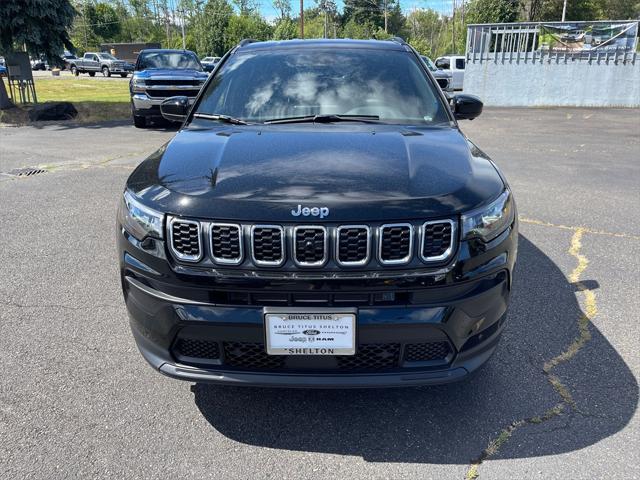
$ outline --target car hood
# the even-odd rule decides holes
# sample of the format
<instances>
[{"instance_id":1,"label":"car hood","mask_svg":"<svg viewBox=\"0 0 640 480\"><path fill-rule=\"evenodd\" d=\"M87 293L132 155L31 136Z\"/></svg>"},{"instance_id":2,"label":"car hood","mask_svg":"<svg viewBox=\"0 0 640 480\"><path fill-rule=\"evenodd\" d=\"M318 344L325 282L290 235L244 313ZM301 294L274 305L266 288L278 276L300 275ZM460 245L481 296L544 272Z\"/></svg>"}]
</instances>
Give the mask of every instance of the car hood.
<instances>
[{"instance_id":1,"label":"car hood","mask_svg":"<svg viewBox=\"0 0 640 480\"><path fill-rule=\"evenodd\" d=\"M262 126L211 126L211 122L195 121L142 163L129 178L127 187L153 209L172 214L222 220L318 222L318 217L293 217L290 210L302 207L327 207L331 213L323 222L337 221L392 220L434 218L453 215L488 203L503 191L504 183L492 163L454 127L412 128L383 125L325 125L309 124Z\"/></svg>"}]
</instances>

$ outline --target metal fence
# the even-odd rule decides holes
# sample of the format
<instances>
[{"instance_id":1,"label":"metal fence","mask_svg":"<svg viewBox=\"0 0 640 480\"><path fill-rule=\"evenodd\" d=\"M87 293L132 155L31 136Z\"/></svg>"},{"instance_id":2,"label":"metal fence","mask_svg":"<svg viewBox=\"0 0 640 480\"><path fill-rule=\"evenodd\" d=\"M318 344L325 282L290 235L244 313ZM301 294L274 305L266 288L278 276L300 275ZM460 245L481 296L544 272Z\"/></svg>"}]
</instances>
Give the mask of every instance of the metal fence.
<instances>
[{"instance_id":1,"label":"metal fence","mask_svg":"<svg viewBox=\"0 0 640 480\"><path fill-rule=\"evenodd\" d=\"M476 63L491 62L558 63L563 62L614 63L635 64L638 54L637 50L638 42L638 21L595 21L591 22L541 22L482 24L468 25L466 52L467 62ZM569 24L580 29L580 25L587 27L591 26L596 28L613 25L635 24L635 38L633 42L633 48L600 48L596 47L591 49L574 51L545 48L541 43L542 28L565 28Z\"/></svg>"}]
</instances>

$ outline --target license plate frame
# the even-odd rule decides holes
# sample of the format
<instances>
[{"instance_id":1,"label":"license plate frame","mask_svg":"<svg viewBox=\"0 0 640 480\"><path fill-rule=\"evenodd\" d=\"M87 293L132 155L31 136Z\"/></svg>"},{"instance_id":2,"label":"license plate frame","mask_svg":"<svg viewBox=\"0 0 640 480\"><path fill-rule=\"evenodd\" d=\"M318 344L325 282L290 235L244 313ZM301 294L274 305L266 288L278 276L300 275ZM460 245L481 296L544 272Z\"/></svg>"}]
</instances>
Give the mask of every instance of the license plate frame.
<instances>
[{"instance_id":1,"label":"license plate frame","mask_svg":"<svg viewBox=\"0 0 640 480\"><path fill-rule=\"evenodd\" d=\"M263 316L266 354L271 355L312 355L316 356L355 355L357 342L357 309L351 308L306 308L264 307Z\"/></svg>"}]
</instances>

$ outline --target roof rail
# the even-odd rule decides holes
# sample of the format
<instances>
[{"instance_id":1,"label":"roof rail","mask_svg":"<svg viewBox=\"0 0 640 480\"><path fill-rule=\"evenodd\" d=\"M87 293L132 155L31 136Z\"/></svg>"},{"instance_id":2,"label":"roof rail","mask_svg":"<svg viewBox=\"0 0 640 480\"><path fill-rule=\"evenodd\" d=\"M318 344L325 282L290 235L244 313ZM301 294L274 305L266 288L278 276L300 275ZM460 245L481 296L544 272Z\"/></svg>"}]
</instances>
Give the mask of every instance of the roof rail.
<instances>
[{"instance_id":1,"label":"roof rail","mask_svg":"<svg viewBox=\"0 0 640 480\"><path fill-rule=\"evenodd\" d=\"M244 46L248 44L257 42L257 40L253 39L246 38L241 40L238 45L240 47Z\"/></svg>"},{"instance_id":2,"label":"roof rail","mask_svg":"<svg viewBox=\"0 0 640 480\"><path fill-rule=\"evenodd\" d=\"M398 36L396 36L391 38L390 37L390 41L392 41L398 43L402 45L406 45L407 44L405 40L402 38Z\"/></svg>"}]
</instances>

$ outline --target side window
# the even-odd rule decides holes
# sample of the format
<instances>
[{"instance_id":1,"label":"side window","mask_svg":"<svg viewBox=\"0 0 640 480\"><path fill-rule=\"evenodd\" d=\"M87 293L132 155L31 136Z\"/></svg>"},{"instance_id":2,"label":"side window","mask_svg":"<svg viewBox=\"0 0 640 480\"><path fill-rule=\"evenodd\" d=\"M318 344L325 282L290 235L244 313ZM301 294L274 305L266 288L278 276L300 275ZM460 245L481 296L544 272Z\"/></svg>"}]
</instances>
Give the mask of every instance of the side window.
<instances>
[{"instance_id":1,"label":"side window","mask_svg":"<svg viewBox=\"0 0 640 480\"><path fill-rule=\"evenodd\" d=\"M99 60L97 56L98 55L93 55L92 58L93 56L92 60L98 62Z\"/></svg>"},{"instance_id":2,"label":"side window","mask_svg":"<svg viewBox=\"0 0 640 480\"><path fill-rule=\"evenodd\" d=\"M436 61L436 67L445 70L449 70L450 68L450 63L448 59L446 58L441 58Z\"/></svg>"},{"instance_id":3,"label":"side window","mask_svg":"<svg viewBox=\"0 0 640 480\"><path fill-rule=\"evenodd\" d=\"M460 70L464 70L465 68L465 59L461 58L457 58L459 59L456 59L456 64L455 62L456 69Z\"/></svg>"}]
</instances>

